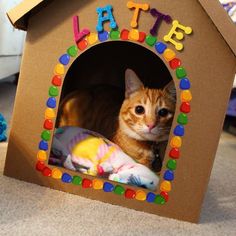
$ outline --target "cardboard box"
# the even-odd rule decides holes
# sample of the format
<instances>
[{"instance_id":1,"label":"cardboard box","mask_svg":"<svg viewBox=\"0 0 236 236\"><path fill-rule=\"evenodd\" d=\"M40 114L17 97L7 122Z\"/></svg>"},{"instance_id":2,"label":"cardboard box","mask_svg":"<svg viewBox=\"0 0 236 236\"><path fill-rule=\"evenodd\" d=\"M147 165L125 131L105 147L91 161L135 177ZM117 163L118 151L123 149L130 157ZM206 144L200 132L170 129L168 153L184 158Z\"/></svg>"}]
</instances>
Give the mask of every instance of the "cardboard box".
<instances>
[{"instance_id":1,"label":"cardboard box","mask_svg":"<svg viewBox=\"0 0 236 236\"><path fill-rule=\"evenodd\" d=\"M173 22L169 24L164 21L160 22L156 35L150 35L150 30L157 19L152 16L149 11L140 10L137 28L131 27L131 22L135 8L127 9L127 1L108 0L92 1L66 1L60 0L54 1L24 0L20 5L8 12L9 18L14 26L27 31L27 35L17 94L4 174L11 177L86 197L164 216L192 222L198 222L201 207L209 179L218 143L236 68L235 54L236 50L236 30L235 26L217 0L211 1L204 0L160 1L138 1L142 4L146 3L165 15L171 16ZM39 155L40 148L41 134L44 129L46 103L49 97L48 91L52 84L52 78L56 74L66 81L67 74L81 58L100 46L105 48L109 43L98 40L89 44L87 35L81 39L87 46L79 50L78 57L70 57L70 63L65 66L59 63L58 59L67 52L68 48L76 44L74 40L72 20L73 16L78 15L81 29L86 28L92 33L98 34L96 29L98 18L95 8L112 5L114 17L121 35L114 41L109 37L106 41L117 43L122 51L122 45L127 45L127 54L124 58L129 55L129 47L135 44L155 54L165 65L175 82L177 93L176 110L163 165L161 173L160 185L157 192L150 194L148 190L120 184L127 191L134 190L129 197L122 196L101 190L95 190L92 185L87 188L68 183L62 182L60 174L55 175L55 166L48 165L48 158L51 140L45 141L48 145L45 157ZM174 148L181 152L178 159L173 181L167 181L164 177L167 170L166 163L176 157L170 156L170 151ZM56 168L59 173L66 173L72 177L76 174L86 179L92 180L98 178L69 171L62 168ZM100 55L94 55L98 61L104 61L104 68L108 70L114 57L104 58ZM174 129L178 124L184 126L186 134L182 137L174 135ZM140 35L136 38L137 33L143 32L155 43L139 42ZM171 53L159 53L155 50L160 42L167 46ZM186 90L178 85L186 76L191 82L191 88ZM169 59L180 58L182 65L171 69ZM148 65L144 60L139 67L140 72L149 72ZM57 86L60 95L56 97L56 107L52 109L56 116L62 86ZM123 40L121 36L124 29L129 31L130 40ZM149 200L141 201L138 195L141 190L145 196L149 194ZM176 40L177 31L183 33L184 40ZM191 110L190 114L182 105L190 102ZM108 22L104 24L104 32L111 32ZM163 38L172 31L173 35L165 42ZM172 45L171 38L182 45ZM87 65L91 71L94 69L88 61ZM55 120L54 114L50 114L54 124ZM174 28L177 19L180 25ZM143 60L138 54L133 57ZM182 144L174 142L180 140ZM111 182L114 186L119 184Z\"/></svg>"}]
</instances>

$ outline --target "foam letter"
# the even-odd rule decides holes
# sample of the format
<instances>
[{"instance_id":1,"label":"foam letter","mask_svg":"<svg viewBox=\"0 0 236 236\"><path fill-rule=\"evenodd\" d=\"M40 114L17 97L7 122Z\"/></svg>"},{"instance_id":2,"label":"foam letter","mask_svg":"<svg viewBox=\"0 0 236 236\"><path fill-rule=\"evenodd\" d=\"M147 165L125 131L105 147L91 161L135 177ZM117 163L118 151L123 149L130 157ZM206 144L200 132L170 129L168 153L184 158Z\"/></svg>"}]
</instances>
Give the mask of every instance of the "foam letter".
<instances>
[{"instance_id":1,"label":"foam letter","mask_svg":"<svg viewBox=\"0 0 236 236\"><path fill-rule=\"evenodd\" d=\"M136 28L138 25L138 19L140 11L140 10L147 11L149 8L149 4L143 3L145 4L135 3L131 1L128 1L127 3L127 7L130 9L135 8L132 20L131 21L131 26L132 28Z\"/></svg>"},{"instance_id":2,"label":"foam letter","mask_svg":"<svg viewBox=\"0 0 236 236\"><path fill-rule=\"evenodd\" d=\"M188 35L192 33L192 29L191 27L187 27L180 24L179 23L177 20L174 20L172 23L173 26L169 33L165 36L164 37L164 41L172 43L178 51L182 50L184 47L182 43L179 43L172 38L175 35L178 40L183 40L184 38L184 34L182 32L178 32L177 29L181 29L183 31Z\"/></svg>"},{"instance_id":3,"label":"foam letter","mask_svg":"<svg viewBox=\"0 0 236 236\"><path fill-rule=\"evenodd\" d=\"M97 8L96 10L98 14L98 23L96 27L96 29L98 32L102 32L104 30L103 25L104 22L106 21L110 21L110 26L113 30L114 29L117 27L117 24L113 16L112 11L112 6L110 5L105 6L107 7L101 8ZM104 16L104 13L106 13L108 14Z\"/></svg>"},{"instance_id":4,"label":"foam letter","mask_svg":"<svg viewBox=\"0 0 236 236\"><path fill-rule=\"evenodd\" d=\"M77 16L73 16L73 23L74 39L77 44L80 40L81 41L82 38L91 33L90 32L89 30L85 28L80 32L79 27L79 17Z\"/></svg>"},{"instance_id":5,"label":"foam letter","mask_svg":"<svg viewBox=\"0 0 236 236\"><path fill-rule=\"evenodd\" d=\"M164 14L160 12L154 8L150 10L151 15L155 17L157 17L157 19L154 25L150 31L151 35L154 36L158 33L157 32L159 26L163 20L167 23L171 23L172 21L172 20L171 16L167 15Z\"/></svg>"}]
</instances>

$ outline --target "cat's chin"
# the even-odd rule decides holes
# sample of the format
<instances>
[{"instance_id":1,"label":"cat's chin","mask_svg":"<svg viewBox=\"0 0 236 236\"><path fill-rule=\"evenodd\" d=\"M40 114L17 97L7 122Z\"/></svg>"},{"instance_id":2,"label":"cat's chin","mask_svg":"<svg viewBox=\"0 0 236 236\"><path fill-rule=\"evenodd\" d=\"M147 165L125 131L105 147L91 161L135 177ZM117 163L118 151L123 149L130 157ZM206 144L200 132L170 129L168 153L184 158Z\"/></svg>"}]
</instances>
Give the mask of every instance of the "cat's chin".
<instances>
[{"instance_id":1,"label":"cat's chin","mask_svg":"<svg viewBox=\"0 0 236 236\"><path fill-rule=\"evenodd\" d=\"M156 141L158 137L158 135L157 134L149 133L144 133L143 135L142 133L143 140L148 141Z\"/></svg>"},{"instance_id":2,"label":"cat's chin","mask_svg":"<svg viewBox=\"0 0 236 236\"><path fill-rule=\"evenodd\" d=\"M140 134L136 132L128 126L127 125L121 118L119 123L120 125L120 130L126 135L130 138L140 141L151 141L156 142L158 140L159 134L146 132L141 132Z\"/></svg>"},{"instance_id":3,"label":"cat's chin","mask_svg":"<svg viewBox=\"0 0 236 236\"><path fill-rule=\"evenodd\" d=\"M139 135L142 136L142 140L145 141L149 141L160 142L167 141L169 137L169 134L162 134L161 136L159 132L158 134L152 133L144 133Z\"/></svg>"},{"instance_id":4,"label":"cat's chin","mask_svg":"<svg viewBox=\"0 0 236 236\"><path fill-rule=\"evenodd\" d=\"M158 136L157 134L147 133L143 133L139 134L130 129L126 129L125 132L127 136L136 140L141 141L154 141L154 142L156 141Z\"/></svg>"},{"instance_id":5,"label":"cat's chin","mask_svg":"<svg viewBox=\"0 0 236 236\"><path fill-rule=\"evenodd\" d=\"M146 139L138 134L132 130L130 129L125 129L127 130L123 130L126 135L131 138L139 141L146 141Z\"/></svg>"}]
</instances>

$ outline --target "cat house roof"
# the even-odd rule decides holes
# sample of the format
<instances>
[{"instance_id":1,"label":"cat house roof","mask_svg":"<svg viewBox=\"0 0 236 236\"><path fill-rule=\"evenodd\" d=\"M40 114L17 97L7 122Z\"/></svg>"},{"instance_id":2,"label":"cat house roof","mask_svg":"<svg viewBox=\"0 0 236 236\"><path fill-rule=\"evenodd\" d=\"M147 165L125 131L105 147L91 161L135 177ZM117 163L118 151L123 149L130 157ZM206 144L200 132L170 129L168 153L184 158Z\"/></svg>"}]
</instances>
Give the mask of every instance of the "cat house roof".
<instances>
[{"instance_id":1,"label":"cat house roof","mask_svg":"<svg viewBox=\"0 0 236 236\"><path fill-rule=\"evenodd\" d=\"M236 28L233 22L224 10L219 1L220 0L197 0L202 7L204 11L208 14L209 18L214 24L224 39L231 49L236 57ZM10 10L7 14L11 22L14 27L23 30L27 30L28 20L30 17L55 0L24 0L14 8Z\"/></svg>"}]
</instances>

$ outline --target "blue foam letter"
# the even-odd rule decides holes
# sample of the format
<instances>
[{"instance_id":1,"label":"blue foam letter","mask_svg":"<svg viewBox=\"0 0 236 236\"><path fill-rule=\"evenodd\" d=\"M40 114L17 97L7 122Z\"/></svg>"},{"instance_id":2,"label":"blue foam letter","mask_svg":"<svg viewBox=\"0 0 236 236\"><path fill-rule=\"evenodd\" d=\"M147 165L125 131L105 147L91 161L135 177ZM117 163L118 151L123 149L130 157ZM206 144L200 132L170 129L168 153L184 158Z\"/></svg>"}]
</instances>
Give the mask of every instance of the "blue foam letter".
<instances>
[{"instance_id":1,"label":"blue foam letter","mask_svg":"<svg viewBox=\"0 0 236 236\"><path fill-rule=\"evenodd\" d=\"M114 29L117 27L117 24L112 14L112 6L110 5L105 6L107 7L101 8L97 8L96 10L98 14L98 23L96 27L96 29L98 32L102 32L104 30L103 27L103 23L106 21L110 21L110 26L113 30ZM105 12L106 13L108 14L105 16L103 16Z\"/></svg>"}]
</instances>

